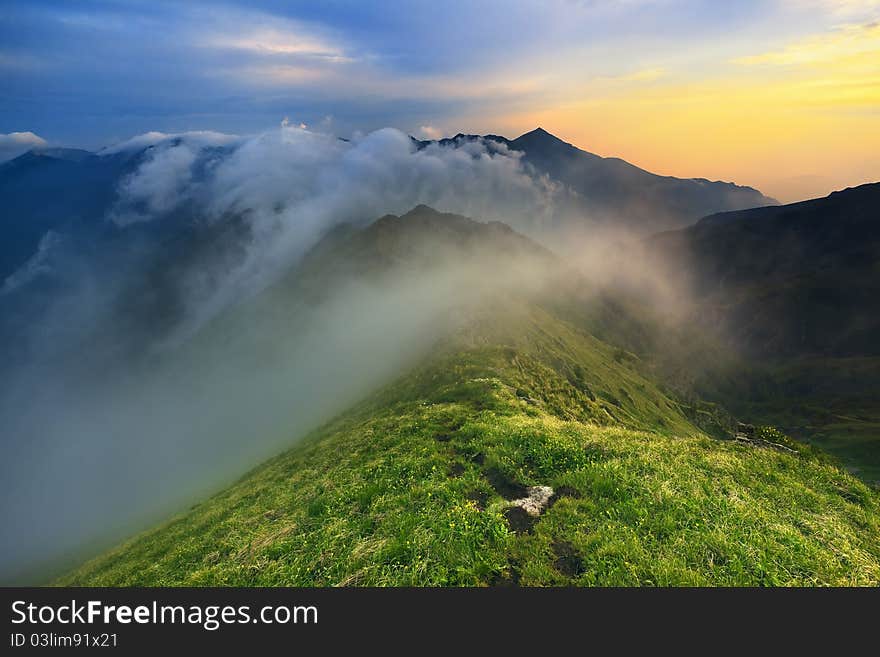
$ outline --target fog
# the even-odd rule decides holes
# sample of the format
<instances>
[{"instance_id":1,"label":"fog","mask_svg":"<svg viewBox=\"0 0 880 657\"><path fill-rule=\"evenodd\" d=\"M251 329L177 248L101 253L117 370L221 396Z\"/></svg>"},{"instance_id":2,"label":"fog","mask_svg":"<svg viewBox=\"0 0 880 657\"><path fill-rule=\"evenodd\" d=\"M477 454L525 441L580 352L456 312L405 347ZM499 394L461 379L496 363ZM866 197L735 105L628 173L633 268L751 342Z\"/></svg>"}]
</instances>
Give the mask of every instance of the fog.
<instances>
[{"instance_id":1,"label":"fog","mask_svg":"<svg viewBox=\"0 0 880 657\"><path fill-rule=\"evenodd\" d=\"M634 237L607 220L594 221L568 190L523 164L520 154L492 141L418 148L406 134L388 128L349 140L285 125L247 138L210 132L176 134L148 133L101 151L102 157L130 153L132 163L118 181L115 200L104 216L93 218L101 230L47 232L32 259L6 280L0 290L0 365L4 373L0 402L3 545L0 549L0 582L40 583L219 490L262 461L297 443L305 434L407 370L489 297L542 284L547 259L500 258L493 253L464 253L433 242L425 246L432 266L393 266L375 277L312 275L304 288L297 269L320 241L344 225L357 230L390 213L400 215L421 204L481 221L501 221L560 253L571 276L553 271L586 298L602 290L637 290L639 300L673 316L686 297L634 245Z\"/></svg>"},{"instance_id":2,"label":"fog","mask_svg":"<svg viewBox=\"0 0 880 657\"><path fill-rule=\"evenodd\" d=\"M143 136L107 152L149 148L119 182L115 204L100 221L113 229L104 237L51 234L31 261L7 280L0 294L3 382L0 392L0 424L3 428L0 579L35 584L216 491L415 363L465 315L464 309L504 286L516 286L536 276L535 271L513 273L513 264L438 254L442 266L396 273L370 280L327 281L319 303L287 290L300 261L330 229L345 223L363 227L386 213L402 214L420 203L483 220L501 220L532 235L558 219L565 190L525 170L518 155L491 143L417 150L405 134L387 128L349 141L284 125L259 136L239 137L209 133Z\"/></svg>"}]
</instances>

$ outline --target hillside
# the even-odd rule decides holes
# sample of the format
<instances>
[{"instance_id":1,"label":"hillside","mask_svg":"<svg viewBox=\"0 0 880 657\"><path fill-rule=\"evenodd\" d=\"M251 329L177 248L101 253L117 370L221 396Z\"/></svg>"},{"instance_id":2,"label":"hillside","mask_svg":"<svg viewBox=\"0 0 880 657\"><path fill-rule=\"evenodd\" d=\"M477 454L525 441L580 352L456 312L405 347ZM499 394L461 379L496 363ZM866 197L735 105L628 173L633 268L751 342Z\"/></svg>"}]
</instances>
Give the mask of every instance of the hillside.
<instances>
[{"instance_id":1,"label":"hillside","mask_svg":"<svg viewBox=\"0 0 880 657\"><path fill-rule=\"evenodd\" d=\"M491 134L483 136L459 134L452 138L440 140L440 145L455 145L472 140L484 140L501 144L514 151L522 152L524 160L537 171L564 185L575 193L573 212L594 222L607 223L644 233L686 226L709 214L776 204L775 200L750 187L699 178L685 179L654 174L615 157L605 158L578 148L539 128L513 139ZM421 148L433 142L419 141Z\"/></svg>"},{"instance_id":2,"label":"hillside","mask_svg":"<svg viewBox=\"0 0 880 657\"><path fill-rule=\"evenodd\" d=\"M668 261L678 263L700 303L718 310L711 314L744 352L764 358L786 358L796 355L880 355L880 345L875 338L880 330L880 182L837 192L827 197L794 204L713 215L684 230L655 236L652 247Z\"/></svg>"},{"instance_id":3,"label":"hillside","mask_svg":"<svg viewBox=\"0 0 880 657\"><path fill-rule=\"evenodd\" d=\"M4 200L4 212L0 222L3 240L0 244L0 284L38 252L41 241L49 235L60 235L78 242L87 250L99 244L106 249L113 248L113 240L119 237L119 227L109 219L126 178L145 165L163 148L181 143L179 138L156 146L144 146L93 153L85 150L66 148L44 148L32 150L0 165L0 195ZM202 161L193 163L192 176L202 176L203 165ZM218 149L207 148L202 154L205 159L217 156ZM190 207L173 218L192 220ZM172 234L168 222L163 222L161 231Z\"/></svg>"},{"instance_id":4,"label":"hillside","mask_svg":"<svg viewBox=\"0 0 880 657\"><path fill-rule=\"evenodd\" d=\"M697 372L696 394L719 401L739 415L781 426L795 437L808 440L841 457L848 466L869 482L880 482L880 409L875 392L880 384L880 244L880 182L833 193L827 197L784 206L760 208L711 216L684 230L661 234L649 240L649 253L664 262L668 272L690 290L694 306L687 322L701 335L713 337L726 356L663 344L663 358Z\"/></svg>"},{"instance_id":5,"label":"hillside","mask_svg":"<svg viewBox=\"0 0 880 657\"><path fill-rule=\"evenodd\" d=\"M51 148L30 151L12 160L0 164L0 195L4 200L4 210L0 225L4 239L0 247L0 283L28 260L37 250L40 242L48 232L76 229L78 233L94 234L101 230L100 220L116 196L116 186L121 178L135 164L125 155L101 157L89 152L76 149Z\"/></svg>"},{"instance_id":6,"label":"hillside","mask_svg":"<svg viewBox=\"0 0 880 657\"><path fill-rule=\"evenodd\" d=\"M92 153L80 149L46 148L32 150L0 165L0 193L4 200L4 215L0 222L4 239L0 244L0 284L20 270L58 237L77 242L76 251L100 244L99 251L117 248L113 241L131 242L147 231L159 239L178 239L211 212L211 202L199 195L199 188L215 174L217 165L236 161L236 146L213 144L203 136L197 134L168 137L155 143L135 137L129 144ZM646 234L687 225L707 214L775 203L752 188L700 179L687 180L655 175L616 158L603 158L579 149L540 129L510 140L503 137L463 135L439 142L447 146L461 146L472 140L485 140L522 153L528 175L537 178L547 176L566 190L557 199L555 220L536 227L534 237L557 244L561 233L605 224ZM143 187L129 188L138 173L146 178L147 190L169 160L187 163L165 183L172 189L152 203L140 197ZM297 177L296 167L275 171L283 176ZM245 204L229 213L238 217L252 206ZM432 142L411 141L409 145L418 150ZM413 197L413 204L430 198Z\"/></svg>"},{"instance_id":7,"label":"hillside","mask_svg":"<svg viewBox=\"0 0 880 657\"><path fill-rule=\"evenodd\" d=\"M707 438L688 418L690 411L647 377L633 355L605 343L563 318L551 302L559 279L555 273L529 286L503 268L486 269L510 285L489 288L457 309L461 317L409 371L213 497L57 580L60 585L703 585L880 584L880 500L875 492L819 454L769 429L760 429L747 441ZM421 268L432 251L424 236L445 230L444 247L480 259L517 252L515 260L547 263L548 254L507 229L446 216L421 207L409 216L384 218L363 231L347 228L328 236L301 268L269 294L267 301L315 289L318 281L379 276L401 266Z\"/></svg>"}]
</instances>

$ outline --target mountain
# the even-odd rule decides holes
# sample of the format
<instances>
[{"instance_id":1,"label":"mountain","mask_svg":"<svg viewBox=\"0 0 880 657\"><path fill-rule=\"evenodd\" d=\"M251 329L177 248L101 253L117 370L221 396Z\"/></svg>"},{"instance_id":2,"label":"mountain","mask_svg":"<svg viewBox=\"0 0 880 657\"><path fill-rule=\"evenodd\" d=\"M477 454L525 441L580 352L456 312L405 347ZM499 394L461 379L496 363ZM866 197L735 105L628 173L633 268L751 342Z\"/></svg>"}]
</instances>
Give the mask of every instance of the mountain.
<instances>
[{"instance_id":1,"label":"mountain","mask_svg":"<svg viewBox=\"0 0 880 657\"><path fill-rule=\"evenodd\" d=\"M827 197L789 205L712 215L685 230L656 236L654 246L667 261L686 264L681 273L687 276L702 305L711 305L718 320L742 349L762 358L785 358L797 355L880 355L880 274L880 182L833 193Z\"/></svg>"},{"instance_id":2,"label":"mountain","mask_svg":"<svg viewBox=\"0 0 880 657\"><path fill-rule=\"evenodd\" d=\"M835 192L826 197L793 204L712 215L683 230L660 234L648 240L648 252L692 292L694 306L686 323L705 336L713 336L727 357L664 345L665 357L702 372L695 387L698 395L719 401L738 414L779 425L798 438L810 440L842 458L849 467L869 481L880 481L880 408L874 391L880 387L880 218L880 182Z\"/></svg>"},{"instance_id":3,"label":"mountain","mask_svg":"<svg viewBox=\"0 0 880 657\"><path fill-rule=\"evenodd\" d=\"M148 560L163 564L152 581L226 581L240 562L261 578L269 556L290 548L284 541L301 530L303 551L338 550L323 539L334 525L355 542L376 540L364 576L335 561L327 567L356 583L808 583L799 573L817 572L816 582L841 583L845 577L874 582L877 555L861 542L874 539L880 410L870 393L880 379L880 363L871 340L877 262L870 231L872 200L773 208L711 216L697 226L647 239L645 254L620 238L614 247L597 238L601 254L588 253L590 242L570 240L581 252L570 264L545 246L549 233L525 236L504 224L477 222L406 201L389 204L345 203L317 222L285 209L297 190L284 166L269 186L249 167L239 182L258 187L212 214L206 212L229 185L206 185L237 146L175 149L179 141L98 154L58 149L32 152L0 167L0 185L16 212L3 218L14 274L3 287L0 366L8 375L0 405L11 457L2 466L8 489L3 520L14 538L0 556L6 570L58 556L91 554L201 498L335 416L271 476L282 482L305 482L292 493L280 484L270 496L291 494L279 544L263 519L281 512L242 502L242 525L212 524L235 494L182 521L183 535L163 529L147 540L157 551L176 556L178 569L143 544L70 576L81 582L131 582ZM526 174L540 175L556 161L558 186L568 186L569 218L583 228L599 225L596 208L618 204L610 182L586 196L559 180L567 172L608 170L608 163L538 132L517 141L527 161ZM679 324L651 315L675 296L652 298L658 287L604 284L620 274L643 268L649 254L694 292L680 305L687 319ZM403 551L396 538L411 530L423 538L470 494L480 515L462 519L489 529L493 548L473 533L446 536L457 547L447 556L423 542L414 551ZM152 197L130 195L122 204L116 195L130 172L149 173L169 157L182 166L161 179L175 203L150 205ZM344 520L347 498L332 497L336 483L382 482L361 513ZM801 529L802 508L820 508L793 561L778 546ZM198 536L231 531L243 541L208 559ZM839 458L862 482L841 471L834 461L770 428L821 446ZM247 501L270 485L254 473L236 488ZM732 543L693 525L707 516L729 529ZM442 154L467 165L470 139L495 141L502 137L458 137L463 151ZM276 581L305 584L331 580L288 570ZM442 417L452 416L444 446L428 441ZM821 546L820 537L841 526L846 545ZM73 474L63 456L73 443L84 464ZM55 257L46 267L20 254L46 249ZM443 574L415 575L421 564L443 560ZM450 480L424 478L424 457ZM862 566L846 569L831 565L833 551ZM665 500L662 526L643 521ZM394 134L402 153L419 159L415 147ZM248 215L269 193L261 224ZM826 322L829 297L843 323ZM553 502L534 524L527 510ZM637 232L652 230L656 213L642 218ZM95 477L112 495L80 482ZM773 318L780 307L799 322ZM785 564L786 571L765 572L767 563ZM747 538L756 534L776 537L768 544ZM607 226L630 221L608 213ZM597 544L570 527L587 527ZM193 183L178 199L177 182ZM389 509L413 508L395 520ZM746 500L750 509L717 500ZM370 448L370 436L379 436L379 452Z\"/></svg>"},{"instance_id":4,"label":"mountain","mask_svg":"<svg viewBox=\"0 0 880 657\"><path fill-rule=\"evenodd\" d=\"M59 234L94 243L96 234L112 234L120 228L107 218L117 210L135 217L156 214L155 208L143 207L143 201L117 209L120 185L139 168L152 181L158 169L154 157L161 161L168 151L182 144L192 148L193 153L174 156L194 159L179 175L194 190L235 147L206 143L202 137L183 135L153 143L134 141L130 145L91 153L80 149L56 148L35 149L0 165L0 192L4 199L4 216L0 223L0 285L42 250L49 247ZM558 199L555 222L542 222L532 236L558 247L572 229L583 233L601 225L644 233L686 225L709 213L776 203L750 188L698 179L686 180L654 175L616 158L603 158L573 147L539 128L512 141L500 136L461 135L439 142L447 146L480 139L521 152L533 175L546 175L566 190ZM206 199L189 199L168 212L187 222L203 214ZM177 224L167 221L155 230L168 230ZM432 142L414 142L419 149Z\"/></svg>"},{"instance_id":5,"label":"mountain","mask_svg":"<svg viewBox=\"0 0 880 657\"><path fill-rule=\"evenodd\" d=\"M119 188L126 178L137 171L166 149L180 145L186 139L177 137L153 144L106 149L97 153L72 148L44 148L32 150L0 165L0 192L4 200L4 214L0 222L0 284L40 252L41 243L45 248L60 237L74 240L86 249L102 240L117 238L121 227L109 219L119 199ZM153 232L165 237L175 237L175 233L188 231L201 209L184 203L183 207L150 217L160 220L127 227L131 233ZM202 148L190 167L192 181L198 182L203 178L207 164L229 153L217 146ZM139 207L126 208L129 212L143 210Z\"/></svg>"},{"instance_id":6,"label":"mountain","mask_svg":"<svg viewBox=\"0 0 880 657\"><path fill-rule=\"evenodd\" d=\"M577 194L575 209L600 222L611 223L642 232L651 232L685 226L710 213L777 204L775 200L765 196L753 188L703 179L684 179L653 174L618 158L604 158L571 145L539 127L513 140L496 135L481 136L460 134L435 143L448 146L476 140L499 143L512 150L523 152L525 161L537 171L566 186ZM436 142L419 141L420 148Z\"/></svg>"},{"instance_id":7,"label":"mountain","mask_svg":"<svg viewBox=\"0 0 880 657\"><path fill-rule=\"evenodd\" d=\"M500 260L503 267L510 269L510 261L555 261L550 252L501 222L480 223L453 213L439 212L425 205L420 205L401 216L385 215L359 231L348 223L337 227L325 236L297 267L293 275L295 282L314 281L326 289L328 281L338 282L340 276L362 280L377 274L416 264L421 269L448 267L450 259L463 267L466 263L484 265Z\"/></svg>"},{"instance_id":8,"label":"mountain","mask_svg":"<svg viewBox=\"0 0 880 657\"><path fill-rule=\"evenodd\" d=\"M455 319L397 377L217 495L60 578L57 583L75 585L727 585L879 584L880 580L880 496L816 452L767 427L753 429L736 441L710 438L691 421L684 403L646 374L636 356L595 337L576 312L564 313L570 290L582 287L576 275L552 254L509 229L419 207L402 216L389 215L363 228L344 226L327 235L301 264L255 303L278 309L283 327L300 313L283 309L285 298L304 298L319 306L350 285L402 281L452 265L455 282L445 316ZM208 330L213 341L248 327L249 307L237 319L221 318ZM441 296L434 278L428 289Z\"/></svg>"},{"instance_id":9,"label":"mountain","mask_svg":"<svg viewBox=\"0 0 880 657\"><path fill-rule=\"evenodd\" d=\"M0 228L3 238L0 248L0 282L17 270L37 252L40 243L50 231L74 230L82 232L102 230L101 220L116 196L116 186L123 175L134 164L126 154L102 157L80 149L48 148L30 151L12 160L0 164L0 195L3 199L4 210Z\"/></svg>"}]
</instances>

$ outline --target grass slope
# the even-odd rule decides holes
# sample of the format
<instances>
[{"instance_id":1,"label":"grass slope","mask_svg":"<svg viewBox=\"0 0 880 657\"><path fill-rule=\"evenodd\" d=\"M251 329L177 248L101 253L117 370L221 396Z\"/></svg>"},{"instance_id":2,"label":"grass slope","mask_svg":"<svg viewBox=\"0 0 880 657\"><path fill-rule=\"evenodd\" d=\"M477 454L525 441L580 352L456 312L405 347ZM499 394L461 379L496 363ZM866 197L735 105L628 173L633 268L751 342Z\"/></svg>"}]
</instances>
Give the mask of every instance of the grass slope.
<instances>
[{"instance_id":1,"label":"grass slope","mask_svg":"<svg viewBox=\"0 0 880 657\"><path fill-rule=\"evenodd\" d=\"M649 355L637 349L648 360L662 363L658 375L676 386L689 373L695 381L683 381L697 396L717 401L743 420L779 425L794 437L830 451L863 480L880 488L880 400L875 392L880 384L880 199L880 182L837 191L828 196L783 206L757 208L707 217L683 230L656 235L646 242L650 256L663 263L671 280L678 280L692 290L695 306L688 319L704 339L718 342L714 350L695 348L695 339L672 344L673 331L654 331L663 342Z\"/></svg>"},{"instance_id":2,"label":"grass slope","mask_svg":"<svg viewBox=\"0 0 880 657\"><path fill-rule=\"evenodd\" d=\"M707 438L687 420L680 406L638 373L618 351L535 306L498 302L440 347L429 361L206 502L61 578L57 584L78 585L795 585L880 583L880 502L876 493L807 447L790 452ZM556 491L551 506L535 521L512 512L508 503L534 485L549 485Z\"/></svg>"},{"instance_id":3,"label":"grass slope","mask_svg":"<svg viewBox=\"0 0 880 657\"><path fill-rule=\"evenodd\" d=\"M880 400L874 391L880 376L880 357L855 356L834 358L812 357L799 359L781 366L755 366L738 371L735 379L728 381L717 397L727 400L727 406L739 416L758 419L782 428L791 436L810 443L838 458L850 472L880 491Z\"/></svg>"}]
</instances>

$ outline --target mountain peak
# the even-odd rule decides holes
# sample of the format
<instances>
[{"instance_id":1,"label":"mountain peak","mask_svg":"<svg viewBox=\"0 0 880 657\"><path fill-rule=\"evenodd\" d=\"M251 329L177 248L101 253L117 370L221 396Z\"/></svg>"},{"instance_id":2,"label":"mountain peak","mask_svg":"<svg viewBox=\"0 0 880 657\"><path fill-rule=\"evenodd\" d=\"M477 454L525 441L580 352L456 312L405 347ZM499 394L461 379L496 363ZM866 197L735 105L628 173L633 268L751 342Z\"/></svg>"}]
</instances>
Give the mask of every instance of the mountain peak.
<instances>
[{"instance_id":1,"label":"mountain peak","mask_svg":"<svg viewBox=\"0 0 880 657\"><path fill-rule=\"evenodd\" d=\"M408 216L420 214L429 214L436 215L441 213L439 211L425 204L419 204L407 212L404 216Z\"/></svg>"},{"instance_id":2,"label":"mountain peak","mask_svg":"<svg viewBox=\"0 0 880 657\"><path fill-rule=\"evenodd\" d=\"M528 139L533 140L535 139L550 140L568 145L568 143L539 126L532 130L519 136L513 141L526 140Z\"/></svg>"},{"instance_id":3,"label":"mountain peak","mask_svg":"<svg viewBox=\"0 0 880 657\"><path fill-rule=\"evenodd\" d=\"M599 157L582 150L552 134L541 127L537 128L518 137L510 142L515 148L528 151L539 149L542 151L542 155L549 156L553 154L563 155L570 158L575 153L582 153L589 157Z\"/></svg>"}]
</instances>

